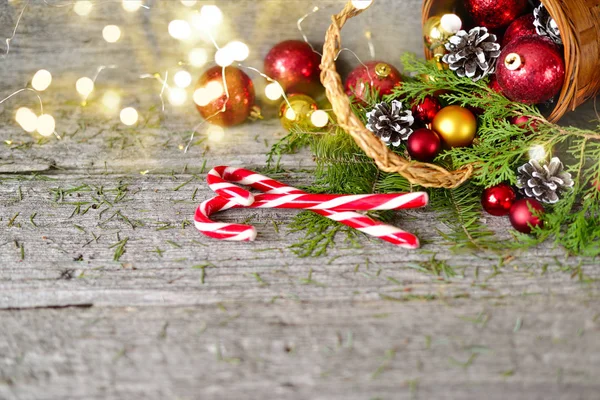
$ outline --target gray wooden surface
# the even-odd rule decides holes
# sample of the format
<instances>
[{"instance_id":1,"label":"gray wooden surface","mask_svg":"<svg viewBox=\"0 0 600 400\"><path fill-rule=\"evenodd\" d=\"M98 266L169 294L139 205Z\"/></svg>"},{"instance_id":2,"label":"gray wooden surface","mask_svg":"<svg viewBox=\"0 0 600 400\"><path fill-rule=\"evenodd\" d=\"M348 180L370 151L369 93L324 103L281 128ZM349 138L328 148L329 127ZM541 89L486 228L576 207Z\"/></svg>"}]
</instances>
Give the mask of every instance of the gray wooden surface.
<instances>
[{"instance_id":1,"label":"gray wooden surface","mask_svg":"<svg viewBox=\"0 0 600 400\"><path fill-rule=\"evenodd\" d=\"M224 142L196 144L185 154L181 149L199 118L193 107L168 108L161 114L157 81L138 79L143 73L174 71L191 46L210 47L202 43L179 44L167 36L167 21L191 12L175 1L150 2L151 9L127 15L116 2L99 4L87 19L74 14L71 6L53 7L32 0L9 52L1 62L0 92L6 96L26 83L37 69L48 68L55 80L43 96L45 108L57 118L57 131L64 139L43 139L23 132L14 121L14 112L20 105L35 108L35 97L27 93L0 105L0 399L221 399L226 398L337 399L598 399L600 395L600 273L597 260L569 257L550 245L508 257L476 252L454 254L440 244L439 230L447 230L430 211L399 214L397 224L419 234L425 246L419 251L404 251L363 237L359 249L339 243L337 249L320 258L297 258L288 247L301 236L284 228L295 211L233 211L220 216L225 222L251 219L260 232L256 242L248 244L224 243L203 238L190 224L196 204L211 195L203 181L202 163L263 167L266 149L284 133L275 119L228 129ZM219 1L229 25L217 39L224 41L242 36L253 50L248 65L258 66L269 47L280 40L299 36L294 22L315 4L303 1ZM404 50L420 51L419 1L377 0L375 7L347 28L345 44L363 58L370 57L364 31L372 30L377 55L395 61ZM136 106L144 118L137 128L124 128L115 116L103 115L97 99L108 88L120 88L124 105ZM73 85L76 79L110 63L120 68L103 73L88 107L80 107ZM279 178L294 185L311 181L311 155L303 153L283 158L289 173ZM344 1L318 1L322 10L304 22L310 39L320 41L329 17ZM1 1L0 36L9 38L23 3ZM101 28L110 22L123 26L124 36L118 44L108 45L101 39ZM590 103L565 119L565 123L585 124L596 117ZM488 219L502 240L509 237L505 219Z\"/></svg>"}]
</instances>

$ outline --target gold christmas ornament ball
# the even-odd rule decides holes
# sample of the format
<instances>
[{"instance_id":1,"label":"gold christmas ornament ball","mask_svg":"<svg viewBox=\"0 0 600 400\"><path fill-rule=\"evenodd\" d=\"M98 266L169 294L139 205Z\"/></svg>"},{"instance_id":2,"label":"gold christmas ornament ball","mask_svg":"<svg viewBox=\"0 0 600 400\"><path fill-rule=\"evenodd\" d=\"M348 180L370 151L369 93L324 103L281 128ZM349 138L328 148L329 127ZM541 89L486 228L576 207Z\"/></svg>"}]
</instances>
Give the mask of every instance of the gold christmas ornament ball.
<instances>
[{"instance_id":1,"label":"gold christmas ornament ball","mask_svg":"<svg viewBox=\"0 0 600 400\"><path fill-rule=\"evenodd\" d=\"M439 111L435 117L432 123L433 130L439 134L445 144L450 147L465 147L471 145L475 137L477 129L477 121L472 112L465 108L458 106L447 106Z\"/></svg>"},{"instance_id":2,"label":"gold christmas ornament ball","mask_svg":"<svg viewBox=\"0 0 600 400\"><path fill-rule=\"evenodd\" d=\"M282 101L279 111L279 117L282 125L286 130L290 130L296 125L307 127L311 125L311 114L318 109L316 101L312 98L306 95L300 94L293 94L288 97L288 101Z\"/></svg>"}]
</instances>

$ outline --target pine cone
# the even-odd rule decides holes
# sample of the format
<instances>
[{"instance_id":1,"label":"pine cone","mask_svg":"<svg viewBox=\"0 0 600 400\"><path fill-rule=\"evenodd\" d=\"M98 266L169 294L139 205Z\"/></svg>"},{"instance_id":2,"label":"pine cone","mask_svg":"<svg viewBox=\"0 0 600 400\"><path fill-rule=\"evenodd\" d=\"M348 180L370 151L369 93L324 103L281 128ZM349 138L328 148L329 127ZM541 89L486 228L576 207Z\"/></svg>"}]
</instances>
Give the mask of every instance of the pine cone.
<instances>
[{"instance_id":1,"label":"pine cone","mask_svg":"<svg viewBox=\"0 0 600 400\"><path fill-rule=\"evenodd\" d=\"M468 32L461 30L455 35L449 38L445 46L449 53L445 54L442 60L445 63L449 64L451 70L456 72L459 77L467 77L476 82L487 75L495 72L496 61L500 54L500 44L498 44L496 35L488 33L487 27L475 27Z\"/></svg>"},{"instance_id":2,"label":"pine cone","mask_svg":"<svg viewBox=\"0 0 600 400\"><path fill-rule=\"evenodd\" d=\"M391 104L384 102L379 103L374 106L373 110L367 113L367 122L366 127L388 145L399 146L402 141L406 141L413 131L410 127L414 122L414 118L411 110L404 110L402 102L394 99Z\"/></svg>"},{"instance_id":3,"label":"pine cone","mask_svg":"<svg viewBox=\"0 0 600 400\"><path fill-rule=\"evenodd\" d=\"M560 31L558 26L555 21L551 16L543 4L541 4L536 8L535 8L533 13L534 17L534 24L537 34L543 36L548 36L551 40L560 45L563 44Z\"/></svg>"},{"instance_id":4,"label":"pine cone","mask_svg":"<svg viewBox=\"0 0 600 400\"><path fill-rule=\"evenodd\" d=\"M537 161L532 159L526 164L518 168L518 172L517 187L528 197L534 198L539 201L547 203L555 203L559 201L561 195L573 187L574 183L570 174L564 170L563 164L558 157L553 157L550 162L541 164Z\"/></svg>"}]
</instances>

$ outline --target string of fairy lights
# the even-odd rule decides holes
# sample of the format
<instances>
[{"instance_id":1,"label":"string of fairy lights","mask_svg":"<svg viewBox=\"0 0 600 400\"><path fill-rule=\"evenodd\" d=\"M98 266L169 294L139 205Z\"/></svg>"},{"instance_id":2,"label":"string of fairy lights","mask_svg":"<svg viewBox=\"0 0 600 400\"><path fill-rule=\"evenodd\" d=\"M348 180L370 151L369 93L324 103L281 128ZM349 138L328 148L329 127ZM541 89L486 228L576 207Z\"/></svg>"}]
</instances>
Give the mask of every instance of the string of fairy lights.
<instances>
[{"instance_id":1,"label":"string of fairy lights","mask_svg":"<svg viewBox=\"0 0 600 400\"><path fill-rule=\"evenodd\" d=\"M174 19L167 24L168 35L177 40L188 41L196 34L200 34L203 39L214 47L214 57L205 47L193 47L187 54L187 61L177 63L177 71L172 73L168 70L163 73L141 74L139 79L155 79L160 85L159 97L161 104L161 110L165 112L165 97L172 106L182 106L189 100L188 91L193 82L192 74L185 67L200 68L213 61L224 69L232 64L253 71L267 80L264 95L269 101L287 100L283 87L279 83L257 69L241 64L248 59L250 52L248 45L240 41L231 41L220 47L213 33L223 23L224 17L223 13L217 5L203 5L186 19ZM15 120L25 132L32 133L36 132L43 137L54 136L61 139L56 130L56 119L51 115L44 112L44 104L40 95L51 87L53 78L51 72L45 69L41 69L34 73L28 85L10 94L0 101L1 104L19 94L33 92L39 103L39 114L28 107L19 107L15 114ZM44 0L45 5L55 7L72 7L73 12L80 17L86 17L92 13L96 5L107 3L119 3L125 12L134 13L141 9L150 10L143 0L126 0L98 1L80 0L69 3L52 4ZM137 108L130 106L122 107L122 96L118 91L106 88L99 101L107 110L114 112L118 111L120 122L127 126L135 126L140 118ZM117 69L118 65L101 65L96 68L95 74L78 78L75 83L75 90L81 98L81 106L88 106L88 99L96 90L96 83L102 72L108 69ZM202 106L224 95L229 96L227 84L224 78L222 84L214 81L203 87L194 90L191 99L196 104ZM110 24L103 27L101 33L104 40L111 44L118 43L123 35L123 28L117 25ZM9 54L11 42L18 33L19 25L29 4L28 0L23 6L10 37L6 39L5 57ZM311 122L318 127L325 127L330 119L326 110L318 110L311 115ZM211 125L206 132L207 138L217 141L223 138L224 132L220 126ZM299 19L297 25L300 32L305 41L310 44L306 35L302 29L302 21L318 11L319 7L313 7L311 11ZM353 0L352 5L358 9L367 8L373 0ZM190 8L196 6L197 0L179 0L182 5ZM205 121L194 127L189 143L185 148L186 152L196 131ZM371 48L370 33L366 33Z\"/></svg>"}]
</instances>

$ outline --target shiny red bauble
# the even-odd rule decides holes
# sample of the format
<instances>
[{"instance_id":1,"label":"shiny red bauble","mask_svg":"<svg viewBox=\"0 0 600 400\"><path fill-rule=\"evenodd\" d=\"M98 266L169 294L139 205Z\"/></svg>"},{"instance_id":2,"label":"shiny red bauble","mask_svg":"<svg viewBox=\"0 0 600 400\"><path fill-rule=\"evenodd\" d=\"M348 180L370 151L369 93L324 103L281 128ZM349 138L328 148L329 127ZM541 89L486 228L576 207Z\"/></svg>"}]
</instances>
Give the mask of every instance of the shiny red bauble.
<instances>
[{"instance_id":1,"label":"shiny red bauble","mask_svg":"<svg viewBox=\"0 0 600 400\"><path fill-rule=\"evenodd\" d=\"M426 96L422 102L415 104L412 108L412 113L414 118L419 121L425 124L430 124L433 120L442 107L439 101L436 97L430 96Z\"/></svg>"},{"instance_id":2,"label":"shiny red bauble","mask_svg":"<svg viewBox=\"0 0 600 400\"><path fill-rule=\"evenodd\" d=\"M534 199L527 198L516 201L510 209L509 218L513 228L522 233L528 234L531 233L533 227L543 226L543 221L538 216L534 215L534 212L540 216L544 212L544 208L541 203Z\"/></svg>"},{"instance_id":3,"label":"shiny red bauble","mask_svg":"<svg viewBox=\"0 0 600 400\"><path fill-rule=\"evenodd\" d=\"M518 17L526 12L528 5L528 0L465 0L465 7L472 17L477 26L484 26L490 29L502 28L507 26Z\"/></svg>"},{"instance_id":4,"label":"shiny red bauble","mask_svg":"<svg viewBox=\"0 0 600 400\"><path fill-rule=\"evenodd\" d=\"M511 208L515 202L516 196L514 189L508 184L501 183L501 184L485 189L482 195L481 202L483 207L486 212L494 216L505 216L509 214Z\"/></svg>"},{"instance_id":5,"label":"shiny red bauble","mask_svg":"<svg viewBox=\"0 0 600 400\"><path fill-rule=\"evenodd\" d=\"M442 148L441 140L437 133L428 129L422 128L414 131L409 137L407 141L407 149L412 158L424 162L430 162L439 154Z\"/></svg>"},{"instance_id":6,"label":"shiny red bauble","mask_svg":"<svg viewBox=\"0 0 600 400\"><path fill-rule=\"evenodd\" d=\"M538 120L531 121L531 118L523 115L524 116L520 116L512 117L510 120L511 124L516 125L521 128L526 129L529 131L525 134L527 136L536 131L538 128L540 124Z\"/></svg>"},{"instance_id":7,"label":"shiny red bauble","mask_svg":"<svg viewBox=\"0 0 600 400\"><path fill-rule=\"evenodd\" d=\"M504 48L498 60L496 75L503 94L511 100L528 104L537 104L550 100L561 91L565 78L565 65L560 48L549 39L539 36L526 36L516 39Z\"/></svg>"},{"instance_id":8,"label":"shiny red bauble","mask_svg":"<svg viewBox=\"0 0 600 400\"><path fill-rule=\"evenodd\" d=\"M322 92L323 88L320 82L320 66L321 58L311 47L308 43L298 40L288 40L275 45L268 53L264 61L264 71L266 75L275 80L281 85L286 93L295 93L306 94L314 97Z\"/></svg>"},{"instance_id":9,"label":"shiny red bauble","mask_svg":"<svg viewBox=\"0 0 600 400\"><path fill-rule=\"evenodd\" d=\"M504 47L511 43L512 41L521 37L533 35L537 35L536 29L534 25L534 18L533 14L528 14L520 17L511 23L506 30L502 40L502 46Z\"/></svg>"},{"instance_id":10,"label":"shiny red bauble","mask_svg":"<svg viewBox=\"0 0 600 400\"><path fill-rule=\"evenodd\" d=\"M502 90L499 85L498 82L496 75L495 74L491 76L488 85L488 87L495 91L497 93L502 93Z\"/></svg>"},{"instance_id":11,"label":"shiny red bauble","mask_svg":"<svg viewBox=\"0 0 600 400\"><path fill-rule=\"evenodd\" d=\"M376 90L380 96L391 94L394 87L400 85L401 81L401 75L399 71L390 64L380 61L370 61L362 64L353 70L348 76L345 83L345 88L347 96L352 96L360 102L365 102L370 90Z\"/></svg>"},{"instance_id":12,"label":"shiny red bauble","mask_svg":"<svg viewBox=\"0 0 600 400\"><path fill-rule=\"evenodd\" d=\"M223 80L223 68L219 66L215 66L206 71L197 82L194 97L197 109L205 120L212 124L223 126L233 126L243 123L251 114L255 105L255 92L253 83L249 76L237 67L230 66L225 68L225 80L227 87L226 92ZM227 97L227 92L229 95L229 100Z\"/></svg>"}]
</instances>

